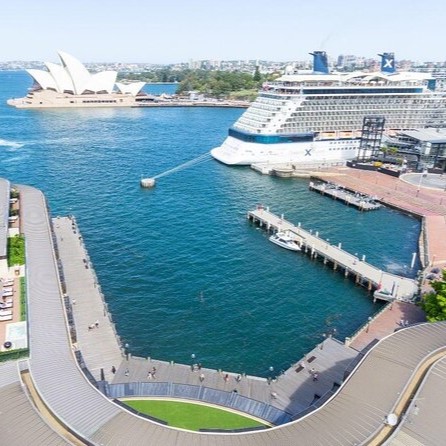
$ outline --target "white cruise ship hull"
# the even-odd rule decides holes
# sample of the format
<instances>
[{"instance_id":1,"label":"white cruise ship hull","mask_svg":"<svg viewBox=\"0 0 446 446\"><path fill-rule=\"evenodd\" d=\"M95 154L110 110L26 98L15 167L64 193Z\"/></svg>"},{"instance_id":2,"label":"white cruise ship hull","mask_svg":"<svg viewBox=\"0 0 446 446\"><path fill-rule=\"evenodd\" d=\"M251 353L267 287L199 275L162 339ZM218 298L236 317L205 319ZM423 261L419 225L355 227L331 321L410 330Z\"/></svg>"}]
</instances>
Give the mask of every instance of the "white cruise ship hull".
<instances>
[{"instance_id":1,"label":"white cruise ship hull","mask_svg":"<svg viewBox=\"0 0 446 446\"><path fill-rule=\"evenodd\" d=\"M292 163L308 165L315 164L331 164L354 159L358 156L359 139L320 140L322 141L269 144L252 143L239 140L229 135L222 145L211 150L211 155L217 160L228 165L249 165L257 163L264 163L275 164Z\"/></svg>"}]
</instances>

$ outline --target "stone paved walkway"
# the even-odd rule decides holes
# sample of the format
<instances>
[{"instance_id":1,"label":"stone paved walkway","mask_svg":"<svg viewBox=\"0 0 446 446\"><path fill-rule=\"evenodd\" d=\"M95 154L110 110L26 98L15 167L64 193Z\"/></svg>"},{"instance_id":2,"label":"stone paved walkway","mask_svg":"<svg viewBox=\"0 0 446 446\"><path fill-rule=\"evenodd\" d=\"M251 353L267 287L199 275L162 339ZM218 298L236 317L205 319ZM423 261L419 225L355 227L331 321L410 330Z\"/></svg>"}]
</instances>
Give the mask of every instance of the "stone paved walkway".
<instances>
[{"instance_id":1,"label":"stone paved walkway","mask_svg":"<svg viewBox=\"0 0 446 446\"><path fill-rule=\"evenodd\" d=\"M121 362L122 356L119 341L116 336L114 326L101 293L99 285L87 252L75 221L67 217L53 218L54 231L56 235L60 258L62 262L67 293L71 304L76 329L77 341L75 348L79 349L88 368L97 380L101 380L101 370L102 368L106 379L111 379L112 375L110 371L112 365ZM97 328L95 322L99 323Z\"/></svg>"},{"instance_id":2,"label":"stone paved walkway","mask_svg":"<svg viewBox=\"0 0 446 446\"><path fill-rule=\"evenodd\" d=\"M417 306L411 303L399 302L394 302L388 305L386 309L370 322L365 324L360 332L350 343L350 347L360 352L376 339L379 340L387 336L403 326L427 321L424 312Z\"/></svg>"},{"instance_id":3,"label":"stone paved walkway","mask_svg":"<svg viewBox=\"0 0 446 446\"><path fill-rule=\"evenodd\" d=\"M248 376L228 371L209 369L204 367L192 369L191 365L177 364L152 359L134 358L125 359L120 363L113 380L113 384L137 382L166 382L202 386L229 392L237 391L240 395L272 405L293 415L297 414L307 409L314 401L317 395L321 397L332 389L334 385L341 385L346 370L358 354L355 350L332 338L327 338L284 372L276 376L277 372L271 372L271 382L265 377ZM312 369L318 372L318 379L313 381ZM155 367L155 377L150 373ZM203 373L203 381L199 380Z\"/></svg>"}]
</instances>

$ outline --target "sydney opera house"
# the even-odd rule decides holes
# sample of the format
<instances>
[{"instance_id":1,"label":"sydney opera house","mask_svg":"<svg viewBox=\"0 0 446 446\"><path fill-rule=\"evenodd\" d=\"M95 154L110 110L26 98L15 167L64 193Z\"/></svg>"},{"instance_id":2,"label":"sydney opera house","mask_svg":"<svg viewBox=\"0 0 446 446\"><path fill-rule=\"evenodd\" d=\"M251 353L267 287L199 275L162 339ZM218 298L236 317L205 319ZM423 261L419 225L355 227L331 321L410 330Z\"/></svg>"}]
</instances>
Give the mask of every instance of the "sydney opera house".
<instances>
[{"instance_id":1,"label":"sydney opera house","mask_svg":"<svg viewBox=\"0 0 446 446\"><path fill-rule=\"evenodd\" d=\"M9 105L19 108L81 107L115 107L119 106L128 107L136 104L136 99L140 94L145 95L141 91L145 82L122 83L116 82L117 71L105 71L91 74L80 61L65 52L58 51L61 65L49 62L44 63L49 71L33 69L26 70L34 79L34 84L25 98L11 99L7 101Z\"/></svg>"}]
</instances>

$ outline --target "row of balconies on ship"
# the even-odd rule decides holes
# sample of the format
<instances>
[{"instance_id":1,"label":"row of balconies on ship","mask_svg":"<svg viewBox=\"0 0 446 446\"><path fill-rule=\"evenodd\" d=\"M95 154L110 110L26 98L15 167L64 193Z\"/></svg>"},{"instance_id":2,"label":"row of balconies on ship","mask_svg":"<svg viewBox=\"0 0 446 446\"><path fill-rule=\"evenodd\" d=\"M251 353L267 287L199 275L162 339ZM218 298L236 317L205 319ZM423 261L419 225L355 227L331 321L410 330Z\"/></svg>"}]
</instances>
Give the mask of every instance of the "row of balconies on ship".
<instances>
[{"instance_id":1,"label":"row of balconies on ship","mask_svg":"<svg viewBox=\"0 0 446 446\"><path fill-rule=\"evenodd\" d=\"M411 119L417 119L420 113L427 116L430 115L425 113L425 108L421 107L417 109L394 109L393 111L382 107L364 107L366 106L354 109L347 109L344 107L333 108L333 110L325 111L321 112L317 110L309 110L301 109L292 113L290 117L286 118L286 122L297 121L301 121L302 119L317 120L350 119L357 117L358 119L362 121L364 115L375 112L376 113L381 113L385 112L386 115L393 112L393 114ZM239 122L249 123L250 122L264 123L268 124L277 113L259 114L247 111L239 120ZM439 114L440 118L446 118L446 111Z\"/></svg>"},{"instance_id":2,"label":"row of balconies on ship","mask_svg":"<svg viewBox=\"0 0 446 446\"><path fill-rule=\"evenodd\" d=\"M279 127L288 133L307 132L305 131L321 132L326 131L329 129L348 130L352 131L362 126L362 121L345 121L341 120L335 121L329 120L331 121L303 121L298 125L294 124L284 124ZM416 120L402 117L402 118L389 119L386 123L386 127L393 128L416 128L425 127L428 121L424 120Z\"/></svg>"},{"instance_id":3,"label":"row of balconies on ship","mask_svg":"<svg viewBox=\"0 0 446 446\"><path fill-rule=\"evenodd\" d=\"M360 100L357 98L348 98L324 100L313 100L309 99L305 101L306 104L310 104L313 106L325 107L330 104L336 103L337 104L355 104L359 103L364 104L400 104L404 106L422 104L426 103L433 104L445 104L446 101L439 98L432 98L434 97L424 98L403 99L395 98L391 99L387 97L379 97L381 98L374 97L372 98L368 97Z\"/></svg>"},{"instance_id":4,"label":"row of balconies on ship","mask_svg":"<svg viewBox=\"0 0 446 446\"><path fill-rule=\"evenodd\" d=\"M280 111L280 109L274 110L275 111L262 109L255 107L251 107L251 108L247 110L244 114L245 115L254 115L259 116L270 117L274 115Z\"/></svg>"},{"instance_id":5,"label":"row of balconies on ship","mask_svg":"<svg viewBox=\"0 0 446 446\"><path fill-rule=\"evenodd\" d=\"M370 101L372 102L377 101L383 101L387 102L392 101L407 103L429 101L435 102L437 101L445 103L446 99L446 95L425 95L421 96L418 94L408 95L404 95L381 95L383 96L357 95L317 96L296 96L287 98L280 96L276 98L271 98L263 96L258 96L255 102L258 102L275 105L280 104L284 104L289 101L305 101L324 104L328 102L339 101L361 102Z\"/></svg>"},{"instance_id":6,"label":"row of balconies on ship","mask_svg":"<svg viewBox=\"0 0 446 446\"><path fill-rule=\"evenodd\" d=\"M351 119L348 117L338 116L337 119L325 119L321 117L311 117L307 116L295 122L285 122L280 124L279 128L286 130L287 133L296 133L312 131L313 132L322 132L328 129L342 129L355 130L362 127L363 121L362 116L357 119ZM386 117L386 127L397 128L416 128L425 127L428 122L435 122L439 123L443 122L441 118L435 119L431 117L427 117L420 119L418 115L399 115ZM269 122L265 122L240 119L237 123L237 127L250 131L254 131L270 127Z\"/></svg>"},{"instance_id":7,"label":"row of balconies on ship","mask_svg":"<svg viewBox=\"0 0 446 446\"><path fill-rule=\"evenodd\" d=\"M299 122L304 120L307 121L343 121L348 120L361 122L361 127L365 113L348 113L336 114L324 113L326 114L306 112L308 113L302 113L296 114L288 118L283 122ZM424 121L428 119L431 119L436 116L441 121L445 116L441 113L436 113L422 114L415 112L408 111L402 112L399 110L394 110L393 113L388 110L385 115L386 121L400 117L404 117L404 119L408 119Z\"/></svg>"},{"instance_id":8,"label":"row of balconies on ship","mask_svg":"<svg viewBox=\"0 0 446 446\"><path fill-rule=\"evenodd\" d=\"M286 104L287 102L288 101L283 98L272 99L268 98L267 98L261 96L257 97L254 103L259 103L267 105L276 106L282 106Z\"/></svg>"},{"instance_id":9,"label":"row of balconies on ship","mask_svg":"<svg viewBox=\"0 0 446 446\"><path fill-rule=\"evenodd\" d=\"M356 97L356 100L351 100L341 99L334 101L307 101L303 102L303 105L293 104L287 104L279 106L275 105L275 106L266 105L256 102L252 104L250 108L253 110L263 110L272 113L283 110L286 105L294 107L305 108L310 108L317 111L332 110L347 110L348 108L361 109L366 109L378 110L383 108L387 110L389 105L397 105L407 110L408 106L416 107L419 109L440 108L445 106L444 101L429 98L412 100L391 100L382 98L381 100L375 98L362 101L358 101Z\"/></svg>"},{"instance_id":10,"label":"row of balconies on ship","mask_svg":"<svg viewBox=\"0 0 446 446\"><path fill-rule=\"evenodd\" d=\"M377 81L377 80L370 81L363 78L351 78L347 80L343 80L341 76L339 79L321 80L312 80L302 81L297 80L291 81L272 81L268 82L268 87L273 87L275 90L280 88L285 89L289 88L293 91L297 89L308 87L312 88L317 87L325 88L330 87L350 87L354 88L363 86L368 88L373 87L393 87L397 86L406 87L422 86L427 84L426 80L422 79L413 79L393 81L390 79Z\"/></svg>"},{"instance_id":11,"label":"row of balconies on ship","mask_svg":"<svg viewBox=\"0 0 446 446\"><path fill-rule=\"evenodd\" d=\"M407 107L390 109L382 104L375 104L372 106L365 104L357 105L354 108L350 107L336 105L320 108L324 111L318 111L319 107L313 108L300 108L292 112L290 116L286 120L287 122L294 121L298 122L304 120L317 121L321 120L351 119L357 117L361 122L365 114L375 113L376 114L383 113L387 115L392 112L395 115L402 116L406 119L418 120L421 113L427 119L431 114L425 111L430 109L429 105L420 105L416 108L412 108L408 109ZM259 122L264 128L277 114L277 112L260 112L257 110L249 109L238 121L247 125L254 124L255 127L259 127ZM439 119L446 119L446 109L436 109L443 110L439 115Z\"/></svg>"},{"instance_id":12,"label":"row of balconies on ship","mask_svg":"<svg viewBox=\"0 0 446 446\"><path fill-rule=\"evenodd\" d=\"M394 104L375 104L371 105L367 104L336 105L338 104L325 107L299 107L292 113L299 113L303 112L320 114L321 113L337 113L341 112L343 113L350 112L354 114L360 113L363 114L369 112L379 112L381 111L386 113L390 110L392 110L403 113L407 111L412 112L421 112L425 113L430 110L441 110L440 106L436 108L431 107L426 104L420 104L415 107L399 107Z\"/></svg>"},{"instance_id":13,"label":"row of balconies on ship","mask_svg":"<svg viewBox=\"0 0 446 446\"><path fill-rule=\"evenodd\" d=\"M291 119L297 117L304 115L321 116L333 117L339 114L346 116L356 116L360 115L362 117L367 114L383 114L387 115L389 113L408 114L412 114L416 115L421 114L426 115L438 112L445 114L446 110L436 109L431 109L423 107L407 109L376 107L364 107L352 108L340 107L322 111L309 109L299 109L290 114Z\"/></svg>"},{"instance_id":14,"label":"row of balconies on ship","mask_svg":"<svg viewBox=\"0 0 446 446\"><path fill-rule=\"evenodd\" d=\"M267 123L271 121L271 119L269 118L265 119L261 117L251 116L244 116L240 118L239 117L238 123L243 122L247 123L251 122L260 123Z\"/></svg>"}]
</instances>

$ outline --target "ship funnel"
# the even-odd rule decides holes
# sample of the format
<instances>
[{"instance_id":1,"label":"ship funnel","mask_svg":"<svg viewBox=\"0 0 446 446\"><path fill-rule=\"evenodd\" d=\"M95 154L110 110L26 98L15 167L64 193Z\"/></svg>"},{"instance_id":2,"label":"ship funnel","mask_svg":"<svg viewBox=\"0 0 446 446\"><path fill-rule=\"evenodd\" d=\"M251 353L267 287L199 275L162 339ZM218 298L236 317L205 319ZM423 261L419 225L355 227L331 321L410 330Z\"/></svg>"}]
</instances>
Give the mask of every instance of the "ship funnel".
<instances>
[{"instance_id":1,"label":"ship funnel","mask_svg":"<svg viewBox=\"0 0 446 446\"><path fill-rule=\"evenodd\" d=\"M381 71L385 73L395 73L395 58L394 53L385 53L381 54L377 54L381 57Z\"/></svg>"},{"instance_id":2,"label":"ship funnel","mask_svg":"<svg viewBox=\"0 0 446 446\"><path fill-rule=\"evenodd\" d=\"M327 74L329 73L327 56L326 52L322 51L314 51L313 53L309 53L313 56L313 71L314 73L323 74Z\"/></svg>"}]
</instances>

